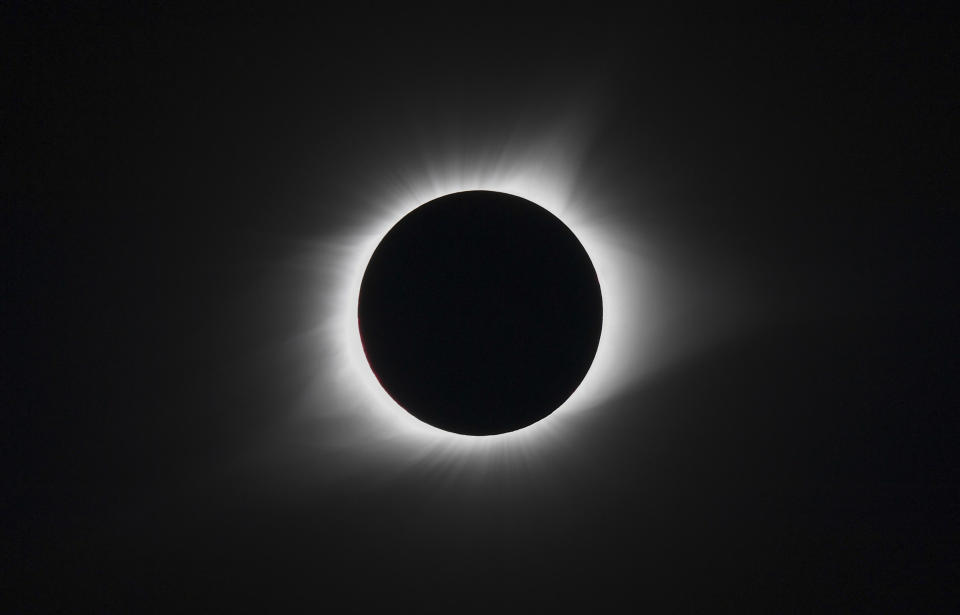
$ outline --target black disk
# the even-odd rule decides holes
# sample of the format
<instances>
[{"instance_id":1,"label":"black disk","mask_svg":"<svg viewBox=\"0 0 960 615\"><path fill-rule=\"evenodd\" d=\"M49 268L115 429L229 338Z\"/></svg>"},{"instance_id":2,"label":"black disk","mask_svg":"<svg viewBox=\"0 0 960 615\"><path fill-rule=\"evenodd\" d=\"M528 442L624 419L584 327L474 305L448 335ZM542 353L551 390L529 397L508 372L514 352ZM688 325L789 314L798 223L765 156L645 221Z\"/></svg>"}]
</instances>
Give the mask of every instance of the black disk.
<instances>
[{"instance_id":1,"label":"black disk","mask_svg":"<svg viewBox=\"0 0 960 615\"><path fill-rule=\"evenodd\" d=\"M424 204L404 217L388 232L375 251L364 274L359 295L359 328L366 357L382 386L398 404L420 420L446 431L472 435L492 435L521 429L548 416L573 393L586 374L597 351L602 323L602 298L596 272L582 244L562 222L542 207L517 196L492 191L472 191L449 194Z\"/></svg>"}]
</instances>

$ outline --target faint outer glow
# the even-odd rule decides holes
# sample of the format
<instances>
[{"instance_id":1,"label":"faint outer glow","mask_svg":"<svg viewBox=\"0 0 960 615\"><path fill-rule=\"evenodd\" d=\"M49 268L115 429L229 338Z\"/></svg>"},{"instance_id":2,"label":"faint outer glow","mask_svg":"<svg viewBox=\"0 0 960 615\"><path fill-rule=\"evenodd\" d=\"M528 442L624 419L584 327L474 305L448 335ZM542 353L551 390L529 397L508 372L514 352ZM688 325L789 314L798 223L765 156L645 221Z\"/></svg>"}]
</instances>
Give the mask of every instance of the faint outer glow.
<instances>
[{"instance_id":1,"label":"faint outer glow","mask_svg":"<svg viewBox=\"0 0 960 615\"><path fill-rule=\"evenodd\" d=\"M643 365L645 307L642 303L644 266L632 247L637 241L610 211L604 195L591 195L578 187L577 174L582 144L576 133L556 130L551 138L539 140L534 146L499 148L494 155L464 152L455 157L439 153L436 160L396 172L393 182L371 177L373 197L356 228L338 234L335 240L325 243L319 257L332 278L325 280L319 311L318 341L320 377L315 394L329 421L335 421L337 436L325 427L325 444L355 450L366 449L376 457L398 455L433 461L494 455L500 458L526 454L564 440L575 420L587 419L592 411L636 381ZM357 319L359 288L368 261L384 235L408 212L441 195L468 190L491 190L517 195L544 207L566 224L583 244L597 271L603 299L604 320L596 358L582 383L563 405L543 420L520 430L493 436L468 436L443 431L417 420L396 403L379 384L362 352Z\"/></svg>"}]
</instances>

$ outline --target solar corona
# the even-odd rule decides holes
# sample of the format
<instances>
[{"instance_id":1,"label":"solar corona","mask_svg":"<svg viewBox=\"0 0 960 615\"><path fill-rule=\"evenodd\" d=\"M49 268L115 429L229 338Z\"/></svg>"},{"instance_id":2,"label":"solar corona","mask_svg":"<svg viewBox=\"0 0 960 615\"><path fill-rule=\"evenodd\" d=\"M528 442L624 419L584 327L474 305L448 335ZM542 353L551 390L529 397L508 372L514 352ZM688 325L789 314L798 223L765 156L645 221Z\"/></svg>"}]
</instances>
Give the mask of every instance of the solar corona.
<instances>
[{"instance_id":1,"label":"solar corona","mask_svg":"<svg viewBox=\"0 0 960 615\"><path fill-rule=\"evenodd\" d=\"M574 444L579 427L605 413L606 404L656 367L651 350L658 317L655 269L638 248L637 231L617 214L620 195L609 186L581 180L585 137L561 125L496 148L477 141L453 143L455 154L443 155L443 140L419 157L392 159L358 177L343 225L324 239L306 244L305 264L316 272L308 329L291 343L304 350L305 386L297 400L299 431L321 449L391 467L423 462L438 467L482 469L492 464L530 462Z\"/></svg>"}]
</instances>

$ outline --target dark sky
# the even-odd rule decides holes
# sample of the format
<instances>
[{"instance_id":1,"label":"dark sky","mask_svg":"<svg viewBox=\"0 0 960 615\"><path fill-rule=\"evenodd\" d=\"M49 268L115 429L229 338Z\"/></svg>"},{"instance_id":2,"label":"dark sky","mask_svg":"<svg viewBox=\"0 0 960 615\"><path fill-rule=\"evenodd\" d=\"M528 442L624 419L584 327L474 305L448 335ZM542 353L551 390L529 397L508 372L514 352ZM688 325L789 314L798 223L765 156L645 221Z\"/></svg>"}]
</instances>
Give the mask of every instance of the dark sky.
<instances>
[{"instance_id":1,"label":"dark sky","mask_svg":"<svg viewBox=\"0 0 960 615\"><path fill-rule=\"evenodd\" d=\"M607 11L593 4L525 9L514 3L383 9L373 4L302 11L176 9L165 3L107 6L16 3L5 12L2 201L4 352L0 379L6 524L0 594L20 612L129 612L308 608L330 612L520 612L564 610L799 611L959 606L958 266L956 16L927 7L796 15L654 14ZM419 157L441 160L451 148L469 160L477 144L525 138L534 124L569 116L592 128L577 181L585 193L606 195L594 210L644 251L649 240L666 279L700 280L704 291L661 300L661 311L679 315L656 336L655 356L683 346L682 357L629 380L579 419L565 441L518 460L394 455L381 440L354 435L342 396L315 384L308 402L334 418L296 435L290 425L312 379L302 351L277 351L315 322L313 297L334 292L303 260L314 245L340 241L380 196L363 192ZM736 326L726 325L729 305L744 306Z\"/></svg>"}]
</instances>

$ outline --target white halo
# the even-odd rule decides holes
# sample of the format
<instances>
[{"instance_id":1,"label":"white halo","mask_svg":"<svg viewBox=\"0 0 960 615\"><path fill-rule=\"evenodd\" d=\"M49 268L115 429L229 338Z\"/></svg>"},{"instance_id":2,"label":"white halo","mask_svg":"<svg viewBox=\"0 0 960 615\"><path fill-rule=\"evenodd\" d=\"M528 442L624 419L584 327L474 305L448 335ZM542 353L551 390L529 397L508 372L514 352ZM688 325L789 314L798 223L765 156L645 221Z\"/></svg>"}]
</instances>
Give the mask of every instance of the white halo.
<instances>
[{"instance_id":1,"label":"white halo","mask_svg":"<svg viewBox=\"0 0 960 615\"><path fill-rule=\"evenodd\" d=\"M379 459L415 458L428 461L520 456L564 439L575 417L584 417L637 380L645 365L643 321L651 306L643 304L641 291L646 269L635 248L637 241L629 226L617 221L608 195L590 193L575 183L580 154L584 150L580 138L555 130L553 138L536 141L534 147L500 147L495 155L471 154L437 156L438 162L428 161L410 171L398 173L394 182L367 182L367 214L352 230L340 231L321 244L315 258L329 274L321 285L315 350L321 374L311 398L316 400L323 420L335 421L336 429L323 428L323 443L341 450L364 451ZM521 430L490 436L473 436L450 433L421 422L397 404L380 385L367 362L360 340L357 316L360 283L370 257L386 233L408 212L442 195L469 190L488 190L517 195L545 208L566 224L583 244L597 272L603 300L603 326L596 356L582 383L568 399L549 416Z\"/></svg>"}]
</instances>

